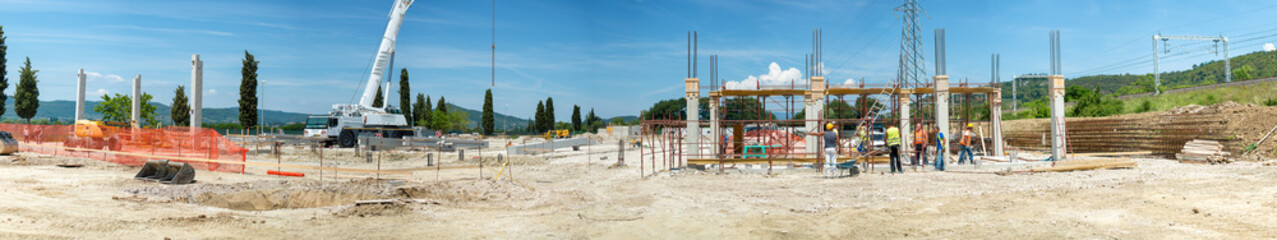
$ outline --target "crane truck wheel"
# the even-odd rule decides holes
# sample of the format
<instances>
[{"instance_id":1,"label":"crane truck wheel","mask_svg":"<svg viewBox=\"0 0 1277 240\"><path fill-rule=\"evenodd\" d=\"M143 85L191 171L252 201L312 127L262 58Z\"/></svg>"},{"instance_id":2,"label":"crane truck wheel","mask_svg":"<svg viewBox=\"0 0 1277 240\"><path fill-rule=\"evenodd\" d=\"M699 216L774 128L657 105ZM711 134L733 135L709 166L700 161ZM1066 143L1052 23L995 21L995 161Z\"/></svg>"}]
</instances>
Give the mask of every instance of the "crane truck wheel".
<instances>
[{"instance_id":1,"label":"crane truck wheel","mask_svg":"<svg viewBox=\"0 0 1277 240\"><path fill-rule=\"evenodd\" d=\"M350 130L343 129L339 134L338 139L338 143L340 147L345 148L354 147L357 141L354 132Z\"/></svg>"}]
</instances>

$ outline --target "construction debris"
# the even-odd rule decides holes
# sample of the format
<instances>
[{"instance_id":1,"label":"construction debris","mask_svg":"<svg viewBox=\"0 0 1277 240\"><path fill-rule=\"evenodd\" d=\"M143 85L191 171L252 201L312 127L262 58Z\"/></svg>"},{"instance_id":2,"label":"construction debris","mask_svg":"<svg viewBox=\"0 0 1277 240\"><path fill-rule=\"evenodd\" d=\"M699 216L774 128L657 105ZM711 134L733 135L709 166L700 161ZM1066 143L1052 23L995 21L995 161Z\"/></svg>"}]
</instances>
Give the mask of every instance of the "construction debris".
<instances>
[{"instance_id":1,"label":"construction debris","mask_svg":"<svg viewBox=\"0 0 1277 240\"><path fill-rule=\"evenodd\" d=\"M1223 145L1216 141L1195 139L1186 143L1181 153L1176 154L1176 158L1180 160L1181 163L1207 163L1211 164L1224 163L1231 163L1233 160L1229 158L1230 153L1223 151Z\"/></svg>"},{"instance_id":2,"label":"construction debris","mask_svg":"<svg viewBox=\"0 0 1277 240\"><path fill-rule=\"evenodd\" d=\"M1075 160L1058 161L1053 164L1053 166L1039 169L1032 169L1031 172L1059 172L1085 170L1115 169L1122 168L1133 168L1138 165L1135 161L1128 158L1103 158L1099 159Z\"/></svg>"}]
</instances>

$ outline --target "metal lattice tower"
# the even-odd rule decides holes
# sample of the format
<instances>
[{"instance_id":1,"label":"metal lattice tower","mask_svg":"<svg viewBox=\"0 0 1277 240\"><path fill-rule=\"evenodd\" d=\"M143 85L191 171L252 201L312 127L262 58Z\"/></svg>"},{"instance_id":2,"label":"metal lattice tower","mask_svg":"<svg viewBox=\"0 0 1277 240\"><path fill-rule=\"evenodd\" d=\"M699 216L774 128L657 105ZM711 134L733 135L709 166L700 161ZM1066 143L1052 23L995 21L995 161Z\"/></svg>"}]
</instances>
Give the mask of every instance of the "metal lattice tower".
<instances>
[{"instance_id":1,"label":"metal lattice tower","mask_svg":"<svg viewBox=\"0 0 1277 240\"><path fill-rule=\"evenodd\" d=\"M921 42L921 33L918 18L920 12L926 14L918 5L917 0L905 0L905 3L893 9L901 13L896 15L903 20L898 72L896 79L893 83L900 87L906 88L925 87L926 85L924 79L927 79L923 49Z\"/></svg>"}]
</instances>

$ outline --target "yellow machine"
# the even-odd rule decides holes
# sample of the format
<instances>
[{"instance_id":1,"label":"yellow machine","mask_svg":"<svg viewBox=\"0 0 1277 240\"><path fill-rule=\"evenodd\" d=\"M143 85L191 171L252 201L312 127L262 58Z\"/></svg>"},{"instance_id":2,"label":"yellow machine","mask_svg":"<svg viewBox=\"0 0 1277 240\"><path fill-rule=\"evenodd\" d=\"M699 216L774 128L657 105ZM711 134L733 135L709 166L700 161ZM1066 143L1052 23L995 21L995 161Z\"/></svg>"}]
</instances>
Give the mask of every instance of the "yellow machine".
<instances>
[{"instance_id":1,"label":"yellow machine","mask_svg":"<svg viewBox=\"0 0 1277 240\"><path fill-rule=\"evenodd\" d=\"M121 149L121 140L118 134L122 128L127 130L128 126L126 123L85 120L77 120L73 128L73 135L69 136L63 141L65 147L93 149L108 149L114 151Z\"/></svg>"},{"instance_id":2,"label":"yellow machine","mask_svg":"<svg viewBox=\"0 0 1277 240\"><path fill-rule=\"evenodd\" d=\"M567 138L571 135L569 130L549 130L551 131L547 131L544 135L544 138L549 139L553 138L558 139L563 138Z\"/></svg>"}]
</instances>

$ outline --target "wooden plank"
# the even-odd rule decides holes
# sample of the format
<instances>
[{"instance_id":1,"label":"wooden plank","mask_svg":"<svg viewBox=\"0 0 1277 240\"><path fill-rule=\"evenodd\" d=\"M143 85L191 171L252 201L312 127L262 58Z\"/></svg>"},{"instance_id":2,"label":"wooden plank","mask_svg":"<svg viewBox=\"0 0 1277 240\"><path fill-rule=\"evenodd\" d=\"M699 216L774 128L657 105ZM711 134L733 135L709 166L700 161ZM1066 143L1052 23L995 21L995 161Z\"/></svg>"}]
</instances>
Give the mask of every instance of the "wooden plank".
<instances>
[{"instance_id":1,"label":"wooden plank","mask_svg":"<svg viewBox=\"0 0 1277 240\"><path fill-rule=\"evenodd\" d=\"M1079 157L1083 157L1106 156L1131 156L1146 155L1150 155L1153 153L1150 151L1136 151L1132 152L1116 152L1094 153L1083 153L1073 154L1070 156Z\"/></svg>"}]
</instances>

